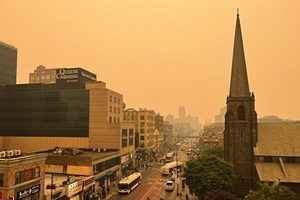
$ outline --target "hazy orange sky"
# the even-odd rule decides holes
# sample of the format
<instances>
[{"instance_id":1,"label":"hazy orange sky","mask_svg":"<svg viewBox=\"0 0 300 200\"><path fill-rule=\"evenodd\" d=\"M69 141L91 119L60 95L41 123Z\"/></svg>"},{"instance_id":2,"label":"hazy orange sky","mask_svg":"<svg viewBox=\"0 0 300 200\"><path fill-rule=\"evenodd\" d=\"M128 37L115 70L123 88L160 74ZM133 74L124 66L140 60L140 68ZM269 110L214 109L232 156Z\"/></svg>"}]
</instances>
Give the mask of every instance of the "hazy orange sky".
<instances>
[{"instance_id":1,"label":"hazy orange sky","mask_svg":"<svg viewBox=\"0 0 300 200\"><path fill-rule=\"evenodd\" d=\"M163 114L172 113L177 115L178 105L184 105L191 114L199 116L202 121L211 119L225 103L228 92L230 75L235 21L236 17L236 8L240 7L240 12L250 86L256 96L256 109L259 116L273 114L286 118L300 118L300 52L300 23L299 18L300 2L293 0L253 0L249 1L219 0L0 0L0 40L16 46L18 50L18 83L28 82L28 74L39 64L52 67L63 66L82 66L98 74L98 79L107 82L108 87L123 94L128 107L145 107L155 109Z\"/></svg>"}]
</instances>

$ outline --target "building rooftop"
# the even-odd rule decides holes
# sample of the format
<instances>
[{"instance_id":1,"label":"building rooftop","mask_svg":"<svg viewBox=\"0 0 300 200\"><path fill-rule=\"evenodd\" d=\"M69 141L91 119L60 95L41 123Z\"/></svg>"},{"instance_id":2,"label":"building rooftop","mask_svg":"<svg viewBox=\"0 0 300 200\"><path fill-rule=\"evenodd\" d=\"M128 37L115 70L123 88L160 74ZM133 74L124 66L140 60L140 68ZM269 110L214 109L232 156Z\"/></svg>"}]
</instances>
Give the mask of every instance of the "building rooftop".
<instances>
[{"instance_id":1,"label":"building rooftop","mask_svg":"<svg viewBox=\"0 0 300 200\"><path fill-rule=\"evenodd\" d=\"M5 43L1 41L0 42L0 46L2 46L12 49L17 50L17 48L9 44Z\"/></svg>"},{"instance_id":2,"label":"building rooftop","mask_svg":"<svg viewBox=\"0 0 300 200\"><path fill-rule=\"evenodd\" d=\"M23 154L19 156L10 157L4 158L0 158L0 164L11 164L21 162L28 160L36 159L41 158L46 158L47 154L43 153L26 153L28 154Z\"/></svg>"},{"instance_id":3,"label":"building rooftop","mask_svg":"<svg viewBox=\"0 0 300 200\"><path fill-rule=\"evenodd\" d=\"M74 155L71 153L56 153L52 152L48 153L48 158L47 156L46 164L63 165L71 165L80 166L78 165L89 166L93 164L93 163L97 163L97 161L103 161L103 160L118 156L119 155L118 151L98 152L84 150L80 150L79 152Z\"/></svg>"},{"instance_id":4,"label":"building rooftop","mask_svg":"<svg viewBox=\"0 0 300 200\"><path fill-rule=\"evenodd\" d=\"M300 168L300 164L298 163L283 163L281 166L280 163L255 163L255 165L260 181L271 182L277 182L275 181L294 183L300 183L300 173L299 175Z\"/></svg>"},{"instance_id":5,"label":"building rooftop","mask_svg":"<svg viewBox=\"0 0 300 200\"><path fill-rule=\"evenodd\" d=\"M300 122L273 122L269 123L258 123L258 140L256 146L254 150L255 155L276 156L283 156L300 157Z\"/></svg>"}]
</instances>

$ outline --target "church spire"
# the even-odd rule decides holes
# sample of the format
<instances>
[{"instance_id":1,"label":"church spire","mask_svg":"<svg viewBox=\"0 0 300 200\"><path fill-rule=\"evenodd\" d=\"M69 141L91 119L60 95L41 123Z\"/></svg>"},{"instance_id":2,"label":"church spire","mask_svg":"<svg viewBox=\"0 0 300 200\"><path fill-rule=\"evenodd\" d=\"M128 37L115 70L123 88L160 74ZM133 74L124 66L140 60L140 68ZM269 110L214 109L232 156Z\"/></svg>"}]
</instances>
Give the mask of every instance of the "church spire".
<instances>
[{"instance_id":1,"label":"church spire","mask_svg":"<svg viewBox=\"0 0 300 200\"><path fill-rule=\"evenodd\" d=\"M248 81L246 65L245 57L244 52L242 36L241 27L240 22L239 13L237 10L237 16L235 33L234 44L233 54L232 65L231 77L230 88L230 92L229 96L232 97L239 97L250 96L249 86Z\"/></svg>"}]
</instances>

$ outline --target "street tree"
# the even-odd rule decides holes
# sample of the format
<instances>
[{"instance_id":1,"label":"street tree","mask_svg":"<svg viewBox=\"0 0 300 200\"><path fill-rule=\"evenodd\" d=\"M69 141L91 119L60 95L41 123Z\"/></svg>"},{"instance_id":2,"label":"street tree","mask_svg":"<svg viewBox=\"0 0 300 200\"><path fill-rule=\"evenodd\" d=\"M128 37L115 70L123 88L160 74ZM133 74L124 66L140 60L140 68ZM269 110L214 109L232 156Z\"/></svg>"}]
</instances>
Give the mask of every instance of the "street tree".
<instances>
[{"instance_id":1,"label":"street tree","mask_svg":"<svg viewBox=\"0 0 300 200\"><path fill-rule=\"evenodd\" d=\"M294 200L298 199L295 193L288 188L279 184L273 184L271 185L266 183L262 183L261 185L260 183L259 189L255 191L250 191L248 195L243 199L245 200Z\"/></svg>"},{"instance_id":2,"label":"street tree","mask_svg":"<svg viewBox=\"0 0 300 200\"><path fill-rule=\"evenodd\" d=\"M224 157L224 148L221 146L216 146L214 147L205 149L202 151L202 155L205 156L213 156L223 159Z\"/></svg>"},{"instance_id":3,"label":"street tree","mask_svg":"<svg viewBox=\"0 0 300 200\"><path fill-rule=\"evenodd\" d=\"M209 192L214 191L225 191L232 192L233 187L237 180L237 177L233 171L232 166L223 160L214 156L205 156L198 159L188 161L186 167L185 174L187 181L187 183L192 190L197 196L200 199L204 199L205 195Z\"/></svg>"},{"instance_id":4,"label":"street tree","mask_svg":"<svg viewBox=\"0 0 300 200\"><path fill-rule=\"evenodd\" d=\"M204 200L238 200L238 199L235 195L230 192L226 191L210 191L208 192L207 192L204 198Z\"/></svg>"}]
</instances>

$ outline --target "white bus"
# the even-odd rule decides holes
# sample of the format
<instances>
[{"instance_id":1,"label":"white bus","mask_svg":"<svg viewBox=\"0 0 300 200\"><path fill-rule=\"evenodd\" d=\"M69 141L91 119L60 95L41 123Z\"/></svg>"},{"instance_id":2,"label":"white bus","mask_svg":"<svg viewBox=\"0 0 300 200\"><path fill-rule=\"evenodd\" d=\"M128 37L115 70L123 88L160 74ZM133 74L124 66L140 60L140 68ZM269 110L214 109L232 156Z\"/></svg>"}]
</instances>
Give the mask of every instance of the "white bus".
<instances>
[{"instance_id":1,"label":"white bus","mask_svg":"<svg viewBox=\"0 0 300 200\"><path fill-rule=\"evenodd\" d=\"M118 186L119 193L123 194L125 193L129 194L132 191L141 183L141 179L142 179L141 173L137 172L136 172L124 178L119 181Z\"/></svg>"},{"instance_id":2,"label":"white bus","mask_svg":"<svg viewBox=\"0 0 300 200\"><path fill-rule=\"evenodd\" d=\"M169 163L168 163L161 167L160 172L163 175L169 175L172 171L176 171L176 169L181 171L183 166L183 163L179 161L178 162L174 161Z\"/></svg>"}]
</instances>

